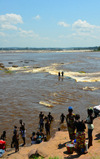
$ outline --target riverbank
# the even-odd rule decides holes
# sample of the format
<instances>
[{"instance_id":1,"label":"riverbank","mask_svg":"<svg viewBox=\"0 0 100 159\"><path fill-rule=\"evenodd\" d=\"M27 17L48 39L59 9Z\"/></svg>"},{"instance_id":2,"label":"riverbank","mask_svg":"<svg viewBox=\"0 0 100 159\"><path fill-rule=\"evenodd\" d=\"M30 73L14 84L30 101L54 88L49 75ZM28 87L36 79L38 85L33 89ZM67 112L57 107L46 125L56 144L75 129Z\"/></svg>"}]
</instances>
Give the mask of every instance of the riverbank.
<instances>
[{"instance_id":1,"label":"riverbank","mask_svg":"<svg viewBox=\"0 0 100 159\"><path fill-rule=\"evenodd\" d=\"M32 49L26 50L22 50L18 49L20 50L0 50L0 53L47 53L51 52L49 53L54 52L52 53L56 52L60 52L58 53L65 52L91 52L95 50L91 49L36 49L30 50Z\"/></svg>"},{"instance_id":2,"label":"riverbank","mask_svg":"<svg viewBox=\"0 0 100 159\"><path fill-rule=\"evenodd\" d=\"M36 153L36 152L40 155L47 159L50 157L59 157L59 159L72 159L77 158L82 159L86 158L87 159L99 159L100 153L100 126L99 128L100 122L100 117L97 117L99 118L94 119L94 123L93 138L93 146L92 146L88 149L88 153L80 156L75 152L72 154L68 154L67 150L65 146L65 143L69 142L69 138L68 131L57 131L54 137L52 138L47 142L42 142L41 144L37 144L27 147L21 147L19 151L20 152L15 153L14 150L8 152L7 151L3 157L3 159L29 159L29 156ZM86 130L86 139L87 137L87 128Z\"/></svg>"}]
</instances>

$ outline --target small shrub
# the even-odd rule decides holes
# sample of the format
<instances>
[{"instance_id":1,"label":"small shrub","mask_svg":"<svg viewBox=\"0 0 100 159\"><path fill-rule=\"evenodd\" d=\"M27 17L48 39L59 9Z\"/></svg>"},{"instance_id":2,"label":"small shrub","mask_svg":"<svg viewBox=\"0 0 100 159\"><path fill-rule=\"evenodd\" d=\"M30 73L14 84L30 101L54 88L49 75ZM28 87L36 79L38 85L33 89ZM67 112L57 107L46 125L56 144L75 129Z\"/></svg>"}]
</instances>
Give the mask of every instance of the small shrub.
<instances>
[{"instance_id":1,"label":"small shrub","mask_svg":"<svg viewBox=\"0 0 100 159\"><path fill-rule=\"evenodd\" d=\"M29 159L45 159L43 157L37 154L34 154L30 156Z\"/></svg>"}]
</instances>

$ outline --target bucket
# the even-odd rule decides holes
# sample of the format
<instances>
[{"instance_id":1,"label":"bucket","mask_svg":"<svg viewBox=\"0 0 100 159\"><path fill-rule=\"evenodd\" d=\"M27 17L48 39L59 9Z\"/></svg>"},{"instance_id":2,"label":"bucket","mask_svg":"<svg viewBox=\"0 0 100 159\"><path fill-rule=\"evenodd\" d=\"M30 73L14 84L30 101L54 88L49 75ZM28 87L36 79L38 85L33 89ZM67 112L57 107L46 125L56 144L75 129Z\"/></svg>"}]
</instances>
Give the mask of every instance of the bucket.
<instances>
[{"instance_id":1,"label":"bucket","mask_svg":"<svg viewBox=\"0 0 100 159\"><path fill-rule=\"evenodd\" d=\"M67 149L68 153L72 154L74 150L74 145L72 144L65 144L65 145Z\"/></svg>"}]
</instances>

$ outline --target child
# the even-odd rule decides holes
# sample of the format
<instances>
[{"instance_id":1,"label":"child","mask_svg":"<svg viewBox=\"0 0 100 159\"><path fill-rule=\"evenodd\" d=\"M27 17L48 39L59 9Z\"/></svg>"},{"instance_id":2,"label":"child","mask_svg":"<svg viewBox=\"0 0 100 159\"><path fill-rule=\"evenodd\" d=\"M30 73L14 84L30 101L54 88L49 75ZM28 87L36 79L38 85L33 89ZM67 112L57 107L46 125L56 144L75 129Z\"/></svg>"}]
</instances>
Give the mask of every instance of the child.
<instances>
[{"instance_id":1,"label":"child","mask_svg":"<svg viewBox=\"0 0 100 159\"><path fill-rule=\"evenodd\" d=\"M31 145L34 144L36 144L36 139L35 132L33 132L32 135L33 136L29 138L31 138Z\"/></svg>"},{"instance_id":2,"label":"child","mask_svg":"<svg viewBox=\"0 0 100 159\"><path fill-rule=\"evenodd\" d=\"M62 113L60 117L61 123L65 122L64 121L65 115Z\"/></svg>"}]
</instances>

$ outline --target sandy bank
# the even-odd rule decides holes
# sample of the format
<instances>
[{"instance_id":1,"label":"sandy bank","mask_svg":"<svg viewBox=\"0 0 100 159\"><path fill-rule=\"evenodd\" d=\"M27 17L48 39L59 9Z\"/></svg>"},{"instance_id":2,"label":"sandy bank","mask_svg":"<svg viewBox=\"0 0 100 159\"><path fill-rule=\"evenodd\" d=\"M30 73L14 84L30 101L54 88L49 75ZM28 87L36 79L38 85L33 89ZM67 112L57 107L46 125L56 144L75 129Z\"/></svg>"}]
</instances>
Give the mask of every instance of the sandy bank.
<instances>
[{"instance_id":1,"label":"sandy bank","mask_svg":"<svg viewBox=\"0 0 100 159\"><path fill-rule=\"evenodd\" d=\"M60 52L58 53L63 52L91 52L94 50L90 49L91 50L87 49L73 50L61 49L63 50L51 50L45 49L47 50L43 50L39 49L41 50L0 50L0 53L47 53L51 52L49 53L54 52L52 53L56 52Z\"/></svg>"},{"instance_id":2,"label":"sandy bank","mask_svg":"<svg viewBox=\"0 0 100 159\"><path fill-rule=\"evenodd\" d=\"M19 152L15 153L14 154L14 150L6 153L3 157L3 158L8 159L28 159L30 155L35 153L36 151L42 156L47 159L48 158L51 156L52 157L59 156L59 158L65 159L69 158L70 159L74 158L85 159L83 158L90 159L95 159L92 157L97 157L97 159L99 159L100 153L100 126L99 128L100 122L100 117L99 117L94 120L94 125L95 127L93 133L93 146L89 148L88 153L80 156L75 152L72 154L68 154L65 145L66 142L69 142L69 136L67 131L60 131L56 132L55 136L48 141L49 142L44 142L40 144L33 145L28 147L21 147ZM87 129L86 131L86 138L87 136Z\"/></svg>"}]
</instances>

